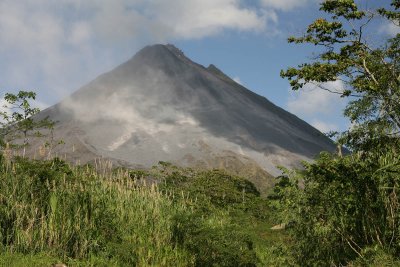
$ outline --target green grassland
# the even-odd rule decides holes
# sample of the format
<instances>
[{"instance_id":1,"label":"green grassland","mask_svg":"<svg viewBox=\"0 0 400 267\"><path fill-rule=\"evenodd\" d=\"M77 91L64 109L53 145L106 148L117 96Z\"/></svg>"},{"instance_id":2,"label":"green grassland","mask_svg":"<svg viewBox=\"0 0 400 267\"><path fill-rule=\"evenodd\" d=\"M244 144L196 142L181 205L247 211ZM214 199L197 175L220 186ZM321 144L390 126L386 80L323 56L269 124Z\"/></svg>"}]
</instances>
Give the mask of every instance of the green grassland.
<instances>
[{"instance_id":1,"label":"green grassland","mask_svg":"<svg viewBox=\"0 0 400 267\"><path fill-rule=\"evenodd\" d=\"M91 166L72 166L58 159L39 161L17 158L10 162L1 157L0 165L0 266L50 266L55 263L64 263L70 266L275 266L290 265L290 258L285 255L285 245L289 240L285 232L269 230L271 226L275 223L266 199L261 197L254 185L245 179L229 175L221 171L199 171L179 168L163 162L148 171L111 168L109 164L101 163Z\"/></svg>"}]
</instances>

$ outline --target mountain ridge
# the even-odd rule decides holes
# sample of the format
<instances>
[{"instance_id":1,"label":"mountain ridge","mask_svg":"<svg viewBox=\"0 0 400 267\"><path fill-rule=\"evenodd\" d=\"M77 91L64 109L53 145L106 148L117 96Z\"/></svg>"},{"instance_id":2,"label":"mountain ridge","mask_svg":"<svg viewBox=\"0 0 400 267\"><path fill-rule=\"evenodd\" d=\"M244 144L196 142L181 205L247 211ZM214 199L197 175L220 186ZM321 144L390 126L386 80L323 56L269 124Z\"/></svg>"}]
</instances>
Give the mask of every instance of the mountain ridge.
<instances>
[{"instance_id":1,"label":"mountain ridge","mask_svg":"<svg viewBox=\"0 0 400 267\"><path fill-rule=\"evenodd\" d=\"M258 173L251 180L257 184L259 188L271 186L270 175L279 175L276 165L291 167L300 166L300 161L311 159L322 150L334 151L335 147L332 141L320 132L297 117L237 83L212 64L207 68L190 60L176 46L159 44L145 47L126 62L99 76L56 105L45 110L39 116L46 116L58 122L55 131L57 138L66 139L67 145L59 149L58 153L65 154L65 158L81 159L81 163L90 162L95 156L109 159L117 164L137 166L148 168L160 161L169 161L180 166L209 168L224 168L243 175L240 171L246 164L253 166L249 172ZM75 156L68 146L76 143L83 150Z\"/></svg>"}]
</instances>

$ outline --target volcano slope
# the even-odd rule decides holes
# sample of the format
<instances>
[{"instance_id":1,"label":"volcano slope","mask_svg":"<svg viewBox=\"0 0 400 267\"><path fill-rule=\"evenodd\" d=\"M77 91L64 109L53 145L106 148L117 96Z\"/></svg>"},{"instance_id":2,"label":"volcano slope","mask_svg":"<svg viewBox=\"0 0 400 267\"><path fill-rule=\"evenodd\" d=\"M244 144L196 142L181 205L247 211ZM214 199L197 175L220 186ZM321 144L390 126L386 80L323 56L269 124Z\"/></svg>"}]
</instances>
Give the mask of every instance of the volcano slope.
<instances>
[{"instance_id":1,"label":"volcano slope","mask_svg":"<svg viewBox=\"0 0 400 267\"><path fill-rule=\"evenodd\" d=\"M170 162L179 166L210 169L215 168L225 169L232 173L247 176L262 192L271 185L271 177L280 174L276 166L297 167L302 160L310 160L322 150L332 151L336 148L332 141L317 130L294 115L276 106L265 98L255 94L231 79L213 65L206 68L190 60L178 49L171 45L155 45L145 47L129 60L108 73L103 74L59 103L39 113L40 118L48 117L57 122L54 131L54 140L63 140L65 144L59 146L52 152L72 162L85 163L90 162L97 158L105 158L119 165L130 167L148 168L160 161ZM30 148L31 155L37 152L40 142L36 140Z\"/></svg>"}]
</instances>

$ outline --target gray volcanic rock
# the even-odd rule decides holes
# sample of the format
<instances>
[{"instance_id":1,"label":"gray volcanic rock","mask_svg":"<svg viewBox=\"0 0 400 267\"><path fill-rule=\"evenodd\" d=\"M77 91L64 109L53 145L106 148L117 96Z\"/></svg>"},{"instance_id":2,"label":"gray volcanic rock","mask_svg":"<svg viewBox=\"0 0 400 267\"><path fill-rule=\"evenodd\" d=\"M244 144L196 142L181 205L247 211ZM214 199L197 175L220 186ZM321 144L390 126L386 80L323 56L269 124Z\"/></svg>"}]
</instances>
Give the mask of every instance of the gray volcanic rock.
<instances>
[{"instance_id":1,"label":"gray volcanic rock","mask_svg":"<svg viewBox=\"0 0 400 267\"><path fill-rule=\"evenodd\" d=\"M98 157L109 159L120 165L150 167L160 161L167 161L182 166L209 168L224 168L232 172L250 176L259 188L264 189L271 184L267 174L278 175L277 164L288 167L299 166L299 161L311 159L322 150L334 151L335 147L332 141L310 125L267 100L236 83L213 65L206 68L191 61L182 52L172 45L152 45L144 48L128 61L111 71L100 76L74 93L70 97L40 113L40 117L47 117L58 122L54 131L55 139L63 139L66 145L58 146L58 154L74 162L87 163ZM37 150L38 141L31 151Z\"/></svg>"}]
</instances>

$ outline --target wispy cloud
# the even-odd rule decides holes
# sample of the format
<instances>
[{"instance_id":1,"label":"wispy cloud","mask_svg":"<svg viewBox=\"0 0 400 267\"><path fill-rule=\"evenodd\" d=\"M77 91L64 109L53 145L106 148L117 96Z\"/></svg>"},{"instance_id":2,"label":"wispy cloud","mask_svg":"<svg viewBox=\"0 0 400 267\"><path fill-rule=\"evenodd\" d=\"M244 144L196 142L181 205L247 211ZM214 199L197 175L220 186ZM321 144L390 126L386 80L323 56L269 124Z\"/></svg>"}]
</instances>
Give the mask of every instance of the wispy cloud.
<instances>
[{"instance_id":1,"label":"wispy cloud","mask_svg":"<svg viewBox=\"0 0 400 267\"><path fill-rule=\"evenodd\" d=\"M340 115L348 100L340 97L340 95L329 92L330 91L323 90L312 84L308 84L298 91L290 91L287 103L287 108L289 111L306 120L312 125L323 132L334 131L338 130L338 126L334 123L335 117ZM323 84L323 87L332 91L341 92L344 90L344 84L340 81L336 81L334 82L330 82Z\"/></svg>"},{"instance_id":2,"label":"wispy cloud","mask_svg":"<svg viewBox=\"0 0 400 267\"><path fill-rule=\"evenodd\" d=\"M17 109L14 109L12 104L11 104L2 97L1 99L0 97L0 112L4 112L7 116L12 116L10 115L14 112L23 112ZM31 107L38 108L41 110L42 110L48 107L49 105L46 103L36 100L32 101L31 102ZM3 116L0 116L0 123L3 123L7 121L5 121Z\"/></svg>"},{"instance_id":3,"label":"wispy cloud","mask_svg":"<svg viewBox=\"0 0 400 267\"><path fill-rule=\"evenodd\" d=\"M197 39L215 35L227 30L245 32L259 32L268 29L269 14L256 9L248 7L240 0L178 0L174 1L152 0L57 0L19 0L2 0L0 4L0 70L2 74L0 88L19 88L39 90L36 86L46 89L46 98L59 98L91 79L97 74L107 70L129 57L145 44L187 39Z\"/></svg>"},{"instance_id":4,"label":"wispy cloud","mask_svg":"<svg viewBox=\"0 0 400 267\"><path fill-rule=\"evenodd\" d=\"M339 107L344 107L345 102L343 100L338 94L334 94L325 90L320 89L318 86L311 84L307 84L300 90L295 92L291 91L289 97L287 104L289 111L290 111L296 114L306 115L321 114L328 114L335 110ZM340 81L339 81L325 83L323 86L328 89L332 91L343 92L344 88L343 83Z\"/></svg>"},{"instance_id":5,"label":"wispy cloud","mask_svg":"<svg viewBox=\"0 0 400 267\"><path fill-rule=\"evenodd\" d=\"M322 1L320 0L261 0L262 5L265 7L277 10L287 11L304 6L305 6L310 3L317 3Z\"/></svg>"},{"instance_id":6,"label":"wispy cloud","mask_svg":"<svg viewBox=\"0 0 400 267\"><path fill-rule=\"evenodd\" d=\"M392 22L385 22L384 25L383 23L379 29L379 31L382 33L387 34L391 36L395 36L395 35L400 33L400 31L399 26L396 25Z\"/></svg>"},{"instance_id":7,"label":"wispy cloud","mask_svg":"<svg viewBox=\"0 0 400 267\"><path fill-rule=\"evenodd\" d=\"M338 131L339 129L339 128L337 124L323 121L322 120L314 119L315 120L311 121L311 125L323 133L327 133L331 131Z\"/></svg>"},{"instance_id":8,"label":"wispy cloud","mask_svg":"<svg viewBox=\"0 0 400 267\"><path fill-rule=\"evenodd\" d=\"M0 82L0 88L14 88L38 91L39 97L51 102L65 96L100 73L108 70L129 57L140 48L147 44L158 42L173 42L177 40L199 39L220 34L229 31L275 34L278 21L277 11L287 11L315 0L287 1L259 0L250 5L244 0L176 0L172 1L158 0L34 0L1 0L0 5L0 71L2 75Z\"/></svg>"},{"instance_id":9,"label":"wispy cloud","mask_svg":"<svg viewBox=\"0 0 400 267\"><path fill-rule=\"evenodd\" d=\"M234 77L233 80L237 83L241 85L243 85L242 81L241 81L240 77Z\"/></svg>"}]
</instances>

